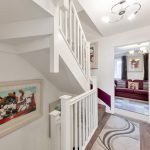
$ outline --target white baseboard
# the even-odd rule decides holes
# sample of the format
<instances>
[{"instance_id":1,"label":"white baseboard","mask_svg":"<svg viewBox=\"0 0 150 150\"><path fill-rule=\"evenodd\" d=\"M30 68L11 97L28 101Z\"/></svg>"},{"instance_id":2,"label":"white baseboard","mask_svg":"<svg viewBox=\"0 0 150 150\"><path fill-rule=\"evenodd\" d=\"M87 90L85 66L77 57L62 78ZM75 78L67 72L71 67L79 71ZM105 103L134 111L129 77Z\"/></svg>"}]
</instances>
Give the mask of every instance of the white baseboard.
<instances>
[{"instance_id":1,"label":"white baseboard","mask_svg":"<svg viewBox=\"0 0 150 150\"><path fill-rule=\"evenodd\" d=\"M115 108L115 114L116 114L127 117L137 120L143 121L149 123L149 116L144 115L132 112L121 109Z\"/></svg>"}]
</instances>

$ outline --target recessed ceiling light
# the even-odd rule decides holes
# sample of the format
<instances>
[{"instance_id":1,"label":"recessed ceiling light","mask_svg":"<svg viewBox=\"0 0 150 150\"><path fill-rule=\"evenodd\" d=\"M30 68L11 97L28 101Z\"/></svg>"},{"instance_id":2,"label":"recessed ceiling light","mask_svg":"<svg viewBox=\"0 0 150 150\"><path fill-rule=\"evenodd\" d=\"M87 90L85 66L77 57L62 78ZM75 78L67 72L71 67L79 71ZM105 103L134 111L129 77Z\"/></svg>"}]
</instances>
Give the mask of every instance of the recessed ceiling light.
<instances>
[{"instance_id":1,"label":"recessed ceiling light","mask_svg":"<svg viewBox=\"0 0 150 150\"><path fill-rule=\"evenodd\" d=\"M134 12L133 14L132 14L128 17L128 21L129 19L130 21L134 19L136 15L135 14Z\"/></svg>"},{"instance_id":2,"label":"recessed ceiling light","mask_svg":"<svg viewBox=\"0 0 150 150\"><path fill-rule=\"evenodd\" d=\"M106 16L102 18L102 21L105 23L109 23L110 22L110 18L107 16Z\"/></svg>"},{"instance_id":3,"label":"recessed ceiling light","mask_svg":"<svg viewBox=\"0 0 150 150\"><path fill-rule=\"evenodd\" d=\"M129 51L129 54L133 55L134 54L134 50L130 50L132 51Z\"/></svg>"}]
</instances>

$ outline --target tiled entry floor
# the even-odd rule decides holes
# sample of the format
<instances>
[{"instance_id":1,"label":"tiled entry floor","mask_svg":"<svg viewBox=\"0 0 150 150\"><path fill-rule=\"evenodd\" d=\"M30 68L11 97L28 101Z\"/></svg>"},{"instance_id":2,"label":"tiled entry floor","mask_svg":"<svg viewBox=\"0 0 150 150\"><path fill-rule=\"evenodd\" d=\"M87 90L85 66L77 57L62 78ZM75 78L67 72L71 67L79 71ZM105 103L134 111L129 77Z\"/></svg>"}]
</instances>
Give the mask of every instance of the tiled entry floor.
<instances>
[{"instance_id":1,"label":"tiled entry floor","mask_svg":"<svg viewBox=\"0 0 150 150\"><path fill-rule=\"evenodd\" d=\"M115 107L121 109L122 109L133 112L145 115L147 115L148 117L149 113L149 106L148 102L145 102L137 100L130 99L118 97L116 97L115 100Z\"/></svg>"}]
</instances>

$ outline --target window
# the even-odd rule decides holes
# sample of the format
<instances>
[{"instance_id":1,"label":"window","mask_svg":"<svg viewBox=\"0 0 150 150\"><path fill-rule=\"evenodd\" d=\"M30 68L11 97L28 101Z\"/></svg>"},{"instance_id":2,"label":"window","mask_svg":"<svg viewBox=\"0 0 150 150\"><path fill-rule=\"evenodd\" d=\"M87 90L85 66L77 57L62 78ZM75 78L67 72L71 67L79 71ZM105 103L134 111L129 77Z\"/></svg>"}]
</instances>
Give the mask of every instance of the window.
<instances>
[{"instance_id":1,"label":"window","mask_svg":"<svg viewBox=\"0 0 150 150\"><path fill-rule=\"evenodd\" d=\"M121 79L122 66L122 62L121 58L115 58L115 79Z\"/></svg>"}]
</instances>

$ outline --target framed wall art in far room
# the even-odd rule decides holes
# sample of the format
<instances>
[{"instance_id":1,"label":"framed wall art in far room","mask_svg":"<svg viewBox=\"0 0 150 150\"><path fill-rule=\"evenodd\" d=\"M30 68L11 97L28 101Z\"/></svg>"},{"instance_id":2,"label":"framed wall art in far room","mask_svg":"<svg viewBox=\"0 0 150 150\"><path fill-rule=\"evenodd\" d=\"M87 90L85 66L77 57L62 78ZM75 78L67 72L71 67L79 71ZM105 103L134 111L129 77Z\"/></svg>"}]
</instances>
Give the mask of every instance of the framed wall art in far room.
<instances>
[{"instance_id":1,"label":"framed wall art in far room","mask_svg":"<svg viewBox=\"0 0 150 150\"><path fill-rule=\"evenodd\" d=\"M42 115L42 80L38 79L34 79L36 80L29 80L4 82L0 82L0 137L2 137L14 131L19 128L23 127L27 124L33 121L38 118Z\"/></svg>"},{"instance_id":2,"label":"framed wall art in far room","mask_svg":"<svg viewBox=\"0 0 150 150\"><path fill-rule=\"evenodd\" d=\"M96 41L94 44L93 42L90 46L90 63L91 69L98 69L98 44Z\"/></svg>"},{"instance_id":3,"label":"framed wall art in far room","mask_svg":"<svg viewBox=\"0 0 150 150\"><path fill-rule=\"evenodd\" d=\"M128 68L128 71L131 72L142 72L143 70L143 65L144 61L143 63L143 57L141 56L132 56L128 57L128 66L127 64Z\"/></svg>"}]
</instances>

